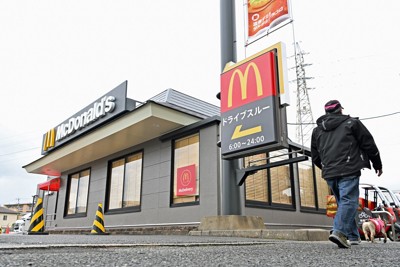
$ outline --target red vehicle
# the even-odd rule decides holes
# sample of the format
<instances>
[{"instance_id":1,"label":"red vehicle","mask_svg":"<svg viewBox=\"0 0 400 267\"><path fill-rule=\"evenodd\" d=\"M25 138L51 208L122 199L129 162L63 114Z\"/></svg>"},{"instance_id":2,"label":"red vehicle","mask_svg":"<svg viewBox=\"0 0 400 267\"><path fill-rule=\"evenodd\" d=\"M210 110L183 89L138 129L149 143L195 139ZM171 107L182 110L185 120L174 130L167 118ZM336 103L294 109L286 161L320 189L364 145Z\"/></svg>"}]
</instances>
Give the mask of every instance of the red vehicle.
<instances>
[{"instance_id":1,"label":"red vehicle","mask_svg":"<svg viewBox=\"0 0 400 267\"><path fill-rule=\"evenodd\" d=\"M360 234L363 240L365 238L362 229L362 223L366 220L372 217L378 217L378 214L386 223L386 229L385 229L389 239L392 241L400 241L400 203L392 191L384 187L369 184L361 183L360 186L360 196L359 198L360 208L356 218L357 223ZM377 238L383 237L378 235Z\"/></svg>"}]
</instances>

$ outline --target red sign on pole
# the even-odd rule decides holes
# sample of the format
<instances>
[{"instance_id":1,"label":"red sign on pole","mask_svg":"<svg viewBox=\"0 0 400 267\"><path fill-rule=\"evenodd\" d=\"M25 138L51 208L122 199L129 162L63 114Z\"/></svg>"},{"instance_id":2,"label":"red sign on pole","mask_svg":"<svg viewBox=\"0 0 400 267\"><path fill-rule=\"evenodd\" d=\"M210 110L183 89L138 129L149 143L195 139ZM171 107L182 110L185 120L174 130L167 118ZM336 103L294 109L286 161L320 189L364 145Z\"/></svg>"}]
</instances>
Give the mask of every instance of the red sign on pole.
<instances>
[{"instance_id":1,"label":"red sign on pole","mask_svg":"<svg viewBox=\"0 0 400 267\"><path fill-rule=\"evenodd\" d=\"M241 64L229 71L225 72L221 75L221 112L223 113L257 101L263 98L274 96L278 94L277 89L275 52L271 50Z\"/></svg>"},{"instance_id":2,"label":"red sign on pole","mask_svg":"<svg viewBox=\"0 0 400 267\"><path fill-rule=\"evenodd\" d=\"M221 151L223 159L231 159L279 148L286 147L287 134L286 127L286 115L281 105L281 101L286 94L285 78L282 60L282 44L278 43L246 59L235 64L227 64L221 76L221 89L220 93L221 105Z\"/></svg>"},{"instance_id":3,"label":"red sign on pole","mask_svg":"<svg viewBox=\"0 0 400 267\"><path fill-rule=\"evenodd\" d=\"M178 196L182 196L195 195L197 191L196 172L196 165L194 164L183 167L177 169L177 190L176 195Z\"/></svg>"},{"instance_id":4,"label":"red sign on pole","mask_svg":"<svg viewBox=\"0 0 400 267\"><path fill-rule=\"evenodd\" d=\"M247 10L248 12L248 37L251 38L257 35L259 36L267 33L269 29L274 27L286 20L290 18L289 13L289 9L288 0L248 0Z\"/></svg>"},{"instance_id":5,"label":"red sign on pole","mask_svg":"<svg viewBox=\"0 0 400 267\"><path fill-rule=\"evenodd\" d=\"M268 144L276 143L278 138L276 129L277 125L276 114L277 99L278 91L276 57L274 49L263 53L254 58L250 58L243 62L237 63L235 67L225 72L221 76L221 119L222 123L221 134L221 151L223 156L228 156L228 154L234 154L254 148L265 146Z\"/></svg>"}]
</instances>

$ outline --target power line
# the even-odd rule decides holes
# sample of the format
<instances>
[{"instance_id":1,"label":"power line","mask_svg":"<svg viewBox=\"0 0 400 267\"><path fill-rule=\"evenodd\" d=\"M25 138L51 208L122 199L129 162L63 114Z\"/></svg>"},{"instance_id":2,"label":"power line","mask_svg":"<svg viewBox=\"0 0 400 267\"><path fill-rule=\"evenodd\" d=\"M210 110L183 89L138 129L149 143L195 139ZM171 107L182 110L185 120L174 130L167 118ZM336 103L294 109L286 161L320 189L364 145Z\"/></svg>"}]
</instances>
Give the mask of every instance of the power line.
<instances>
[{"instance_id":1,"label":"power line","mask_svg":"<svg viewBox=\"0 0 400 267\"><path fill-rule=\"evenodd\" d=\"M32 136L34 134L38 134L39 136L40 132L37 130L30 130L32 131L27 131L23 132L15 133L9 136L2 136L0 137L0 141L2 141L14 138L21 136Z\"/></svg>"},{"instance_id":2,"label":"power line","mask_svg":"<svg viewBox=\"0 0 400 267\"><path fill-rule=\"evenodd\" d=\"M400 111L396 112L395 112L387 114L371 117L364 118L360 118L360 120L367 120L380 118L384 117L391 116L398 114L400 114ZM289 125L300 125L297 123L286 123ZM314 125L317 123L303 123L306 124L314 124Z\"/></svg>"},{"instance_id":3,"label":"power line","mask_svg":"<svg viewBox=\"0 0 400 267\"><path fill-rule=\"evenodd\" d=\"M399 112L389 113L391 114L386 114L378 116L365 118L359 120L366 120L379 118L389 116L395 115L400 113L400 110Z\"/></svg>"},{"instance_id":4,"label":"power line","mask_svg":"<svg viewBox=\"0 0 400 267\"><path fill-rule=\"evenodd\" d=\"M40 148L41 147L33 147L35 148L24 149L26 150L17 151L5 154L0 154L0 158L2 156L6 156L16 154L25 152L33 150Z\"/></svg>"}]
</instances>

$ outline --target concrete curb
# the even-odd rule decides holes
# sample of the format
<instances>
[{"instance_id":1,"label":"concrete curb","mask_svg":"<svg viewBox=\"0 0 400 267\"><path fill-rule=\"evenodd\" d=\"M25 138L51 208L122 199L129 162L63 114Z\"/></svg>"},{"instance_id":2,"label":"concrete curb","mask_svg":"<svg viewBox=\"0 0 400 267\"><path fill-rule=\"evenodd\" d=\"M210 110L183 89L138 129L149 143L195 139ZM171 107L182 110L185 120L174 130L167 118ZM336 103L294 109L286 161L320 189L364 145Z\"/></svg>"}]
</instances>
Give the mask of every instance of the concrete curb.
<instances>
[{"instance_id":1,"label":"concrete curb","mask_svg":"<svg viewBox=\"0 0 400 267\"><path fill-rule=\"evenodd\" d=\"M194 236L211 236L234 237L245 237L249 238L272 239L282 240L305 241L327 241L329 236L329 231L321 229L294 229L276 230L272 230L260 229L258 230L193 230L189 232L189 235Z\"/></svg>"}]
</instances>

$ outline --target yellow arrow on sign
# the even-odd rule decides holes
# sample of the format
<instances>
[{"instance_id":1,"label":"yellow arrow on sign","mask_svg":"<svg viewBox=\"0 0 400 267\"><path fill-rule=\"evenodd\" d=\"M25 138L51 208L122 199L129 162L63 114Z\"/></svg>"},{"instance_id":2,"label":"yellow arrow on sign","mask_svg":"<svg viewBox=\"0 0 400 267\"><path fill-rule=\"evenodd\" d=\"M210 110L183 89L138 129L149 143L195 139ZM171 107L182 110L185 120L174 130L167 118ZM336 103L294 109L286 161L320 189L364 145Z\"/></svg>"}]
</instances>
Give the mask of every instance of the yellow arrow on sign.
<instances>
[{"instance_id":1,"label":"yellow arrow on sign","mask_svg":"<svg viewBox=\"0 0 400 267\"><path fill-rule=\"evenodd\" d=\"M257 126L252 128L241 131L242 125L237 125L235 129L233 134L231 140L247 136L252 134L257 133L262 131L262 127L261 126Z\"/></svg>"}]
</instances>

